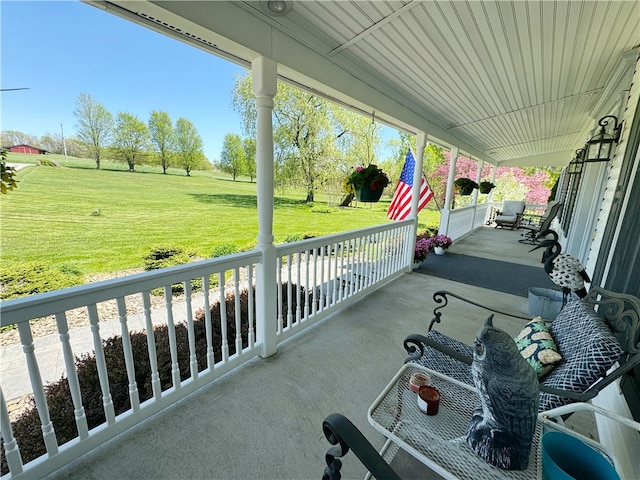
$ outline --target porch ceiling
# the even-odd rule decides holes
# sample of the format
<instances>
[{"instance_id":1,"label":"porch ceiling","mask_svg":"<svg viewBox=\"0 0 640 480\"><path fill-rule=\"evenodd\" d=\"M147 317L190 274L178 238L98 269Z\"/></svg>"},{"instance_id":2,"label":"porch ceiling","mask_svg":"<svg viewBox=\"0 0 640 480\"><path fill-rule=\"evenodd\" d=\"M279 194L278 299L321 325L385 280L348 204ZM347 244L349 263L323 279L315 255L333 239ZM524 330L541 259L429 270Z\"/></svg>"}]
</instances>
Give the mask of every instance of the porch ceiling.
<instances>
[{"instance_id":1,"label":"porch ceiling","mask_svg":"<svg viewBox=\"0 0 640 480\"><path fill-rule=\"evenodd\" d=\"M223 1L89 2L246 66L259 54L276 59L281 77L354 107L387 124L407 131L426 130L430 139L446 146L458 145L464 154L500 165L566 165L575 150L583 145L600 114L610 107L624 68L634 64L637 53L623 54L640 45L640 4L635 1L404 1L295 1L286 16L268 15L265 1Z\"/></svg>"}]
</instances>

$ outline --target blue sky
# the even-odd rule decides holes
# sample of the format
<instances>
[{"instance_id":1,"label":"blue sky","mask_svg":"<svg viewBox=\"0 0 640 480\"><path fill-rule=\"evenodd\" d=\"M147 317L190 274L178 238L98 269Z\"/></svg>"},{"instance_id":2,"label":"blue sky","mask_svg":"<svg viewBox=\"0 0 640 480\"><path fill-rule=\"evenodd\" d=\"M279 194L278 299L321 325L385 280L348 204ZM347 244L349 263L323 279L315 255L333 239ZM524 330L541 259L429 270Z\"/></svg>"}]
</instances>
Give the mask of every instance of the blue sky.
<instances>
[{"instance_id":1,"label":"blue sky","mask_svg":"<svg viewBox=\"0 0 640 480\"><path fill-rule=\"evenodd\" d=\"M181 116L193 122L203 139L205 154L211 161L218 160L224 137L227 133L242 134L239 117L231 107L231 97L235 75L245 73L244 68L80 2L8 1L2 0L0 4L1 28L1 88L30 87L26 90L1 93L0 129L21 131L28 134L40 136L49 133L59 133L62 123L65 136L75 135L76 120L73 115L75 102L80 93L88 93L115 116L120 111L136 114L145 123L153 109L167 111L174 122Z\"/></svg>"}]
</instances>

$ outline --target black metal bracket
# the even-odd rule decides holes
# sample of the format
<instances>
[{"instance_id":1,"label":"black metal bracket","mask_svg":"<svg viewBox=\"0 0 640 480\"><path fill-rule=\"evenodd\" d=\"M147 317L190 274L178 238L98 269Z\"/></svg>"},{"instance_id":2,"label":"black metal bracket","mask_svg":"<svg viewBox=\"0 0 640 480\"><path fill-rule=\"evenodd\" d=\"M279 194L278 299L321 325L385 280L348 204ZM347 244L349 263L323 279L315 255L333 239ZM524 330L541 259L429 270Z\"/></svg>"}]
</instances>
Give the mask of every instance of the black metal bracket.
<instances>
[{"instance_id":1,"label":"black metal bracket","mask_svg":"<svg viewBox=\"0 0 640 480\"><path fill-rule=\"evenodd\" d=\"M329 448L325 456L326 465L322 480L341 480L342 461L338 457L343 457L351 449L361 462L376 479L400 480L399 476L381 456L356 426L343 415L338 413L333 413L325 418L323 425L323 431L326 438L334 447Z\"/></svg>"},{"instance_id":2,"label":"black metal bracket","mask_svg":"<svg viewBox=\"0 0 640 480\"><path fill-rule=\"evenodd\" d=\"M448 291L438 291L433 294L433 301L440 305L433 309L434 317L429 324L428 331L431 331L434 325L441 322L442 313L440 310L446 307L448 303L448 296L453 297L465 303L496 313L514 318L523 319L528 321L532 318L525 316L517 315L512 313L504 312L475 302Z\"/></svg>"}]
</instances>

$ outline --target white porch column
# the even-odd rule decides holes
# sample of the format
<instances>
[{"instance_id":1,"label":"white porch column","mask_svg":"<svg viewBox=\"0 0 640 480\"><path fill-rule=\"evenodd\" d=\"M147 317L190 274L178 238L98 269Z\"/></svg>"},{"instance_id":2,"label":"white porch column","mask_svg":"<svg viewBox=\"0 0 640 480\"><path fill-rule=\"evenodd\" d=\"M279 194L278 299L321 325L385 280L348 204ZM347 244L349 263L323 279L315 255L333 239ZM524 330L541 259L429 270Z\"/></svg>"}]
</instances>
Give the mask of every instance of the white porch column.
<instances>
[{"instance_id":1,"label":"white porch column","mask_svg":"<svg viewBox=\"0 0 640 480\"><path fill-rule=\"evenodd\" d=\"M258 247L262 252L262 263L257 266L256 273L256 320L257 340L262 342L261 357L272 356L276 351L276 298L276 249L274 245L273 227L274 195L273 129L272 122L273 99L277 90L277 69L276 62L266 57L260 57L252 62L252 78L253 92L256 97L257 123L256 154L257 172Z\"/></svg>"},{"instance_id":2,"label":"white porch column","mask_svg":"<svg viewBox=\"0 0 640 480\"><path fill-rule=\"evenodd\" d=\"M472 222L470 228L473 231L475 224L476 220L477 208L477 203L479 192L479 188L474 190L473 195L472 204L474 208L472 218ZM482 175L482 171L484 163L483 160L477 160L477 174L475 180L478 185L480 183Z\"/></svg>"},{"instance_id":3,"label":"white porch column","mask_svg":"<svg viewBox=\"0 0 640 480\"><path fill-rule=\"evenodd\" d=\"M482 175L482 170L484 163L482 160L478 160L477 163L477 173L475 181L478 185L480 183ZM473 195L473 199L472 203L474 206L477 205L477 201L479 192L479 189L475 189Z\"/></svg>"},{"instance_id":4,"label":"white porch column","mask_svg":"<svg viewBox=\"0 0 640 480\"><path fill-rule=\"evenodd\" d=\"M497 173L498 166L497 165L493 165L491 180L491 182L495 185ZM494 190L492 189L489 194L488 198L488 202L493 202L493 192Z\"/></svg>"},{"instance_id":5,"label":"white porch column","mask_svg":"<svg viewBox=\"0 0 640 480\"><path fill-rule=\"evenodd\" d=\"M451 206L451 201L453 194L455 171L459 148L454 146L450 152L450 166L447 183L445 198L445 203L441 212L441 218L439 228L439 234L448 235L449 217Z\"/></svg>"},{"instance_id":6,"label":"white porch column","mask_svg":"<svg viewBox=\"0 0 640 480\"><path fill-rule=\"evenodd\" d=\"M493 211L493 198L494 188L488 194L487 202L489 205L486 211L485 223L487 223L491 218ZM493 165L491 181L495 186L496 180L498 165Z\"/></svg>"},{"instance_id":7,"label":"white porch column","mask_svg":"<svg viewBox=\"0 0 640 480\"><path fill-rule=\"evenodd\" d=\"M422 131L417 133L417 140L415 156L415 166L413 178L411 210L410 217L415 219L414 224L417 229L417 212L423 167L423 162L424 152L426 145L426 133Z\"/></svg>"},{"instance_id":8,"label":"white porch column","mask_svg":"<svg viewBox=\"0 0 640 480\"><path fill-rule=\"evenodd\" d=\"M418 208L423 166L424 151L426 146L426 133L420 130L417 134L416 150L415 155L415 166L413 174L411 205L411 209L410 216L413 220L413 225L412 248L409 254L411 256L407 260L407 271L411 271L413 260L413 253L415 250L418 222Z\"/></svg>"}]
</instances>

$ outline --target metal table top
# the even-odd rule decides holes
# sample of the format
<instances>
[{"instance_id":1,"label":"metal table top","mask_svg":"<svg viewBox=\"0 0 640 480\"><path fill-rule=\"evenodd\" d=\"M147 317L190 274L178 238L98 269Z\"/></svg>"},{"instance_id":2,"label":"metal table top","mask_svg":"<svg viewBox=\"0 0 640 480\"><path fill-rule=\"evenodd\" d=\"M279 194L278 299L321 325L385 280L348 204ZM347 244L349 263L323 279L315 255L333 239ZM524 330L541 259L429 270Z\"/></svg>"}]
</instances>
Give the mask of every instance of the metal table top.
<instances>
[{"instance_id":1,"label":"metal table top","mask_svg":"<svg viewBox=\"0 0 640 480\"><path fill-rule=\"evenodd\" d=\"M480 400L474 388L434 371L415 364L406 364L398 372L368 410L368 421L386 437L443 477L453 479L493 480L497 478L512 479L540 479L542 458L540 441L542 433L551 430L560 430L574 435L574 432L539 416L533 439L528 469L524 470L503 470L488 464L469 447L466 441L467 426L473 410L480 405ZM440 393L439 412L434 416L428 416L418 409L417 394L409 389L409 380L412 374L417 372L427 373L430 377L430 385L436 387ZM390 451L388 443L382 450Z\"/></svg>"}]
</instances>

